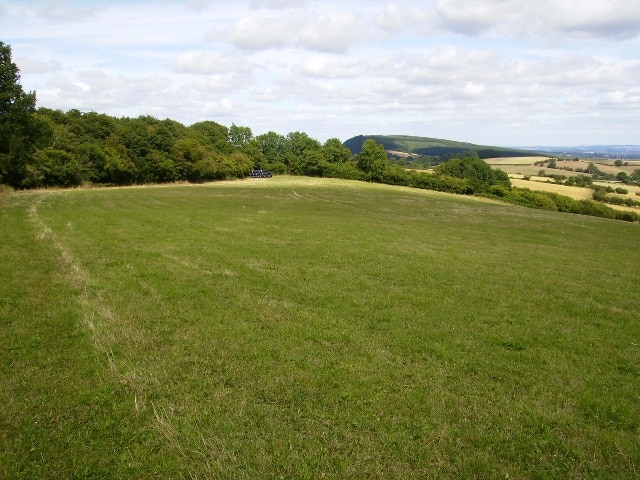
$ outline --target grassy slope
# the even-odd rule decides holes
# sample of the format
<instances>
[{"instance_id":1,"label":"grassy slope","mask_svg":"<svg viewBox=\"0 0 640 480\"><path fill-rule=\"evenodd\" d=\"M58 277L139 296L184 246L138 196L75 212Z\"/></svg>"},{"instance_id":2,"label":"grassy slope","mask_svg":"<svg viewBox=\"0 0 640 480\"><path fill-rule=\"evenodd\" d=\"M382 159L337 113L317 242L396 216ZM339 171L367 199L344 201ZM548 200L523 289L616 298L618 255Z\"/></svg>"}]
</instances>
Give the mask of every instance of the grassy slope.
<instances>
[{"instance_id":1,"label":"grassy slope","mask_svg":"<svg viewBox=\"0 0 640 480\"><path fill-rule=\"evenodd\" d=\"M640 474L640 368L640 301L637 247L640 242L639 225L514 207L436 193L340 181L280 178L202 186L16 194L0 210L0 315L2 332L0 350L0 478L138 477L181 476L243 478L270 477L411 478L440 477L550 478L587 477L630 478Z\"/></svg>"},{"instance_id":2,"label":"grassy slope","mask_svg":"<svg viewBox=\"0 0 640 480\"><path fill-rule=\"evenodd\" d=\"M383 138L390 138L397 142L398 146L402 146L409 152L418 148L439 147L462 147L472 149L481 147L481 146L466 142L462 142L449 140L425 137L398 135L380 136Z\"/></svg>"},{"instance_id":3,"label":"grassy slope","mask_svg":"<svg viewBox=\"0 0 640 480\"><path fill-rule=\"evenodd\" d=\"M353 153L359 153L361 147L361 143L367 138L371 138L384 145L388 151L396 151L410 153L422 152L422 154L435 155L440 155L446 152L448 153L459 152L469 150L491 150L497 152L512 152L515 156L518 152L525 153L525 151L509 148L480 145L464 142L442 139L426 137L401 135L365 135L351 138L344 142ZM425 151L425 149L433 149L436 148L445 150L429 151Z\"/></svg>"},{"instance_id":4,"label":"grassy slope","mask_svg":"<svg viewBox=\"0 0 640 480\"><path fill-rule=\"evenodd\" d=\"M511 152L515 154L530 155L531 161L539 160L541 156L535 156L533 152L507 147L502 147L486 145L482 145L465 142L442 139L426 137L399 135L390 135L386 136L375 136L376 138L389 139L395 141L402 151L411 152L421 149L433 147L455 147L467 150L474 150L478 151L485 150L491 150L497 152ZM510 157L514 162L523 157Z\"/></svg>"}]
</instances>

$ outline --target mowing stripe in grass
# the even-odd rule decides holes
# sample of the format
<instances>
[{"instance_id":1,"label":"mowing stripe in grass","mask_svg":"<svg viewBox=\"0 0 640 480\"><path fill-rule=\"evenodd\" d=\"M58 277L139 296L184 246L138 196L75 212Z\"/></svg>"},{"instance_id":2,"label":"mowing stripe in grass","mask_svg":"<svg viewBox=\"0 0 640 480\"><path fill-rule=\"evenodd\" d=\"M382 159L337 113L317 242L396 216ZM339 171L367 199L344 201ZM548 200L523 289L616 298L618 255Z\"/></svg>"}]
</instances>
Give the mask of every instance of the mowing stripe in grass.
<instances>
[{"instance_id":1,"label":"mowing stripe in grass","mask_svg":"<svg viewBox=\"0 0 640 480\"><path fill-rule=\"evenodd\" d=\"M28 212L29 218L36 228L35 238L39 241L49 243L54 251L58 253L67 280L74 290L80 292L75 298L81 309L84 326L90 331L95 350L106 360L112 376L108 381L125 384L131 391L133 396L131 400L137 414L148 407L148 402L153 412L154 428L165 440L188 461L189 457L181 446L169 413L174 408L164 402L160 406L146 400L146 386L159 383L151 371L136 364L135 359L129 359L127 364L117 358L113 351L113 346L119 339L126 338L130 341L143 343L145 333L132 322L125 320L115 312L100 294L95 292L97 282L82 266L60 239L58 235L42 220L38 213L38 207L47 200L49 194L42 194L35 198ZM154 296L156 290L145 282L139 283ZM125 269L135 276L135 270L130 264L124 264Z\"/></svg>"}]
</instances>

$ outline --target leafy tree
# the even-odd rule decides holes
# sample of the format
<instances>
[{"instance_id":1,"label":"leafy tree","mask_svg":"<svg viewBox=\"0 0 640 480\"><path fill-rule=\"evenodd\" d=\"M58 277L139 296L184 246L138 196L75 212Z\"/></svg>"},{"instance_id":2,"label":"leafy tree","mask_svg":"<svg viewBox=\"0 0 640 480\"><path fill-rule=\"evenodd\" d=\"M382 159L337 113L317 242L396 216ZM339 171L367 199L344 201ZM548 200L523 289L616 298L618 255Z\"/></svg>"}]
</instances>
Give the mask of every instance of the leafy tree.
<instances>
[{"instance_id":1,"label":"leafy tree","mask_svg":"<svg viewBox=\"0 0 640 480\"><path fill-rule=\"evenodd\" d=\"M321 150L322 148L320 142L308 136L308 134L301 132L290 132L286 138L288 147L287 152L292 173L313 176L322 176L322 165L324 162L324 157Z\"/></svg>"},{"instance_id":2,"label":"leafy tree","mask_svg":"<svg viewBox=\"0 0 640 480\"><path fill-rule=\"evenodd\" d=\"M146 183L164 183L174 181L178 179L178 171L172 157L167 153L160 151L153 151L148 155L144 170L142 173L142 180Z\"/></svg>"},{"instance_id":3,"label":"leafy tree","mask_svg":"<svg viewBox=\"0 0 640 480\"><path fill-rule=\"evenodd\" d=\"M227 178L232 177L244 177L248 175L254 166L253 160L246 154L242 152L235 152L228 156L228 163L230 167L226 172Z\"/></svg>"},{"instance_id":4,"label":"leafy tree","mask_svg":"<svg viewBox=\"0 0 640 480\"><path fill-rule=\"evenodd\" d=\"M262 154L267 167L271 169L270 164L274 164L281 163L285 165L287 169L290 167L291 159L291 155L288 138L284 136L272 131L265 133L255 138L258 143L260 151Z\"/></svg>"},{"instance_id":5,"label":"leafy tree","mask_svg":"<svg viewBox=\"0 0 640 480\"><path fill-rule=\"evenodd\" d=\"M307 134L303 132L290 132L287 136L288 146L291 153L294 157L298 157L302 156L304 152L310 150L317 151L321 150L321 143L312 138Z\"/></svg>"},{"instance_id":6,"label":"leafy tree","mask_svg":"<svg viewBox=\"0 0 640 480\"><path fill-rule=\"evenodd\" d=\"M236 150L242 151L248 146L253 139L253 135L251 129L248 127L238 126L233 124L229 127L228 134L228 141L233 145Z\"/></svg>"},{"instance_id":7,"label":"leafy tree","mask_svg":"<svg viewBox=\"0 0 640 480\"><path fill-rule=\"evenodd\" d=\"M0 41L0 182L5 182L15 187L22 186L22 181L26 176L28 159L34 148L34 138L33 125L31 121L33 113L35 112L36 96L34 92L25 93L20 83L19 68L12 61L11 47Z\"/></svg>"},{"instance_id":8,"label":"leafy tree","mask_svg":"<svg viewBox=\"0 0 640 480\"><path fill-rule=\"evenodd\" d=\"M259 141L253 138L242 148L242 153L247 156L250 160L253 168L262 169L264 166L265 161L265 157L261 150Z\"/></svg>"},{"instance_id":9,"label":"leafy tree","mask_svg":"<svg viewBox=\"0 0 640 480\"><path fill-rule=\"evenodd\" d=\"M28 185L35 187L43 185L48 186L58 186L67 187L81 184L81 166L76 157L65 151L48 148L37 151L31 165L41 173L38 176L39 182L34 184Z\"/></svg>"},{"instance_id":10,"label":"leafy tree","mask_svg":"<svg viewBox=\"0 0 640 480\"><path fill-rule=\"evenodd\" d=\"M508 188L511 186L508 176L505 172L493 169L485 161L480 159L476 156L470 156L465 158L456 158L449 161L436 167L435 172L438 175L448 176L467 180L474 191L486 191L490 185L501 185Z\"/></svg>"},{"instance_id":11,"label":"leafy tree","mask_svg":"<svg viewBox=\"0 0 640 480\"><path fill-rule=\"evenodd\" d=\"M118 185L128 185L134 183L136 172L136 165L116 147L107 147L106 152L106 160L105 164L106 180L110 183Z\"/></svg>"},{"instance_id":12,"label":"leafy tree","mask_svg":"<svg viewBox=\"0 0 640 480\"><path fill-rule=\"evenodd\" d=\"M234 145L229 140L229 133L228 128L213 121L203 121L194 124L188 127L188 131L204 145L219 153L228 154L232 153L234 149Z\"/></svg>"},{"instance_id":13,"label":"leafy tree","mask_svg":"<svg viewBox=\"0 0 640 480\"><path fill-rule=\"evenodd\" d=\"M357 165L360 170L368 174L373 178L380 178L388 166L387 155L384 147L372 139L366 139L363 144L361 153L357 156Z\"/></svg>"},{"instance_id":14,"label":"leafy tree","mask_svg":"<svg viewBox=\"0 0 640 480\"><path fill-rule=\"evenodd\" d=\"M325 143L322 150L323 155L326 161L333 164L338 163L346 163L351 157L351 152L339 139L335 138L329 138Z\"/></svg>"},{"instance_id":15,"label":"leafy tree","mask_svg":"<svg viewBox=\"0 0 640 480\"><path fill-rule=\"evenodd\" d=\"M592 185L593 184L593 180L590 176L584 175L581 175L583 174L572 177L569 179L573 179L573 183L577 186L582 187L588 187Z\"/></svg>"},{"instance_id":16,"label":"leafy tree","mask_svg":"<svg viewBox=\"0 0 640 480\"><path fill-rule=\"evenodd\" d=\"M323 176L324 170L324 166L326 162L325 158L320 150L306 149L301 156L297 157L293 165L293 173L310 176Z\"/></svg>"},{"instance_id":17,"label":"leafy tree","mask_svg":"<svg viewBox=\"0 0 640 480\"><path fill-rule=\"evenodd\" d=\"M628 174L626 172L622 171L617 174L616 177L617 180L620 181L625 184L630 182L630 178Z\"/></svg>"}]
</instances>

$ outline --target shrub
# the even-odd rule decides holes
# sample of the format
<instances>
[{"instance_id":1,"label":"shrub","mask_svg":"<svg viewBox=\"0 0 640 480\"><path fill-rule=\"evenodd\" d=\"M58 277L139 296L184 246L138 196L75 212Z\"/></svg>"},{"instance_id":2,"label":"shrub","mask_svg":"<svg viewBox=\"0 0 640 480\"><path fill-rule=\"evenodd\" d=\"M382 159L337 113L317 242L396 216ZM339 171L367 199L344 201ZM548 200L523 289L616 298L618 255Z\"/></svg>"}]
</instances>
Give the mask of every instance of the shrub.
<instances>
[{"instance_id":1,"label":"shrub","mask_svg":"<svg viewBox=\"0 0 640 480\"><path fill-rule=\"evenodd\" d=\"M637 214L639 213L627 211L618 211L620 212L616 212L616 219L617 219L630 222L636 222L640 221L640 215Z\"/></svg>"},{"instance_id":2,"label":"shrub","mask_svg":"<svg viewBox=\"0 0 640 480\"><path fill-rule=\"evenodd\" d=\"M544 192L537 192L526 189L514 189L507 195L506 199L511 203L534 208L556 211L558 210L556 203Z\"/></svg>"},{"instance_id":3,"label":"shrub","mask_svg":"<svg viewBox=\"0 0 640 480\"><path fill-rule=\"evenodd\" d=\"M489 194L498 197L502 198L507 197L508 193L509 195L509 190L505 187L501 185L492 185L489 189Z\"/></svg>"},{"instance_id":4,"label":"shrub","mask_svg":"<svg viewBox=\"0 0 640 480\"><path fill-rule=\"evenodd\" d=\"M604 187L599 187L599 188L595 190L592 197L594 201L602 202L606 201L606 197L607 189Z\"/></svg>"}]
</instances>

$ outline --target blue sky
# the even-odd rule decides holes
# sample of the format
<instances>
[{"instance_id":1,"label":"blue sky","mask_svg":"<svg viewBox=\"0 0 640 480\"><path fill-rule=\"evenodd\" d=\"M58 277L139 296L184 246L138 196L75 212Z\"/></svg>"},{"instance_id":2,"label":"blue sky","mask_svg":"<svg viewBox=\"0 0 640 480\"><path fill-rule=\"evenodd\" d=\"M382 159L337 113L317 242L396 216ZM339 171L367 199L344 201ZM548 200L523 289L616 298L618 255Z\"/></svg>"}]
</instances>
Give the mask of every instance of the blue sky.
<instances>
[{"instance_id":1,"label":"blue sky","mask_svg":"<svg viewBox=\"0 0 640 480\"><path fill-rule=\"evenodd\" d=\"M282 134L301 130L322 141L334 137L344 140L358 134L409 134L503 146L606 144L640 144L640 0L445 0L351 1L257 0L243 1L111 0L107 1L47 0L14 1L0 0L0 40L12 46L14 62L20 67L23 89L37 92L38 106L68 110L95 111L117 116L149 115L175 119L187 125L202 120L249 126L256 135L271 130Z\"/></svg>"}]
</instances>

